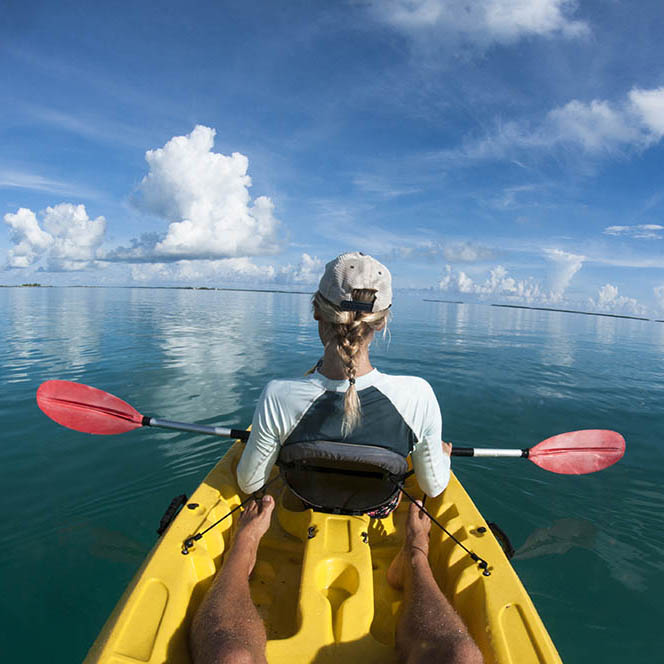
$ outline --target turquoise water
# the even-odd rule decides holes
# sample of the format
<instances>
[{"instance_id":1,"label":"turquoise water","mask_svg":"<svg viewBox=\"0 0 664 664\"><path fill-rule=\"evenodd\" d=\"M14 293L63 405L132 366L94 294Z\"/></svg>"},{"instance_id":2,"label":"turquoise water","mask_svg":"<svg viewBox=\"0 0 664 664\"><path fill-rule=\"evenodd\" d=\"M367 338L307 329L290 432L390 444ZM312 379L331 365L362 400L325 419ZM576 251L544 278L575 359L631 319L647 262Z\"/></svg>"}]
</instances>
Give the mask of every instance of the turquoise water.
<instances>
[{"instance_id":1,"label":"turquoise water","mask_svg":"<svg viewBox=\"0 0 664 664\"><path fill-rule=\"evenodd\" d=\"M177 420L246 427L263 384L272 377L300 375L317 360L320 350L306 295L266 293L133 289L23 289L0 289L0 366L2 439L0 469L3 504L0 537L1 639L7 661L80 662L128 581L154 543L158 521L173 495L191 493L228 445L225 441L187 434L144 430L113 437L94 437L61 428L40 413L33 397L40 382L54 378L81 381L120 395L144 413ZM664 534L662 530L664 457L664 323L428 302L401 294L395 301L390 341L375 342L374 364L387 373L413 373L429 379L442 405L445 438L459 445L526 447L559 432L583 428L610 428L626 436L629 453L618 465L594 475L577 477L552 475L523 460L455 460L454 469L486 517L502 525L518 552L513 564L533 598L565 662L659 662L657 631L663 620Z\"/></svg>"}]
</instances>

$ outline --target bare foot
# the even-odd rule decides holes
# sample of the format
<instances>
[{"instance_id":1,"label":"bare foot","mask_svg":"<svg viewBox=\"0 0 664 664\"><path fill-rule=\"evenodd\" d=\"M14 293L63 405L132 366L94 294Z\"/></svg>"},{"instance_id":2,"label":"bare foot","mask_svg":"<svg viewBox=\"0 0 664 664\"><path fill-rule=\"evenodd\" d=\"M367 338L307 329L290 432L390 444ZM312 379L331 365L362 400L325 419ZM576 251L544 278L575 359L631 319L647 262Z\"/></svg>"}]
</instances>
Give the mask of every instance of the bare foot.
<instances>
[{"instance_id":1,"label":"bare foot","mask_svg":"<svg viewBox=\"0 0 664 664\"><path fill-rule=\"evenodd\" d=\"M406 532L404 545L397 554L389 567L386 575L388 583L396 589L400 590L403 588L404 566L409 557L411 561L420 556L427 557L429 548L429 533L431 526L430 518L417 507L422 504L418 500L416 504L410 504L405 526Z\"/></svg>"},{"instance_id":2,"label":"bare foot","mask_svg":"<svg viewBox=\"0 0 664 664\"><path fill-rule=\"evenodd\" d=\"M253 569L260 541L269 528L272 514L275 504L273 497L266 494L261 500L249 502L240 516L233 544L230 553L235 556L241 556L246 559L249 564L249 575Z\"/></svg>"}]
</instances>

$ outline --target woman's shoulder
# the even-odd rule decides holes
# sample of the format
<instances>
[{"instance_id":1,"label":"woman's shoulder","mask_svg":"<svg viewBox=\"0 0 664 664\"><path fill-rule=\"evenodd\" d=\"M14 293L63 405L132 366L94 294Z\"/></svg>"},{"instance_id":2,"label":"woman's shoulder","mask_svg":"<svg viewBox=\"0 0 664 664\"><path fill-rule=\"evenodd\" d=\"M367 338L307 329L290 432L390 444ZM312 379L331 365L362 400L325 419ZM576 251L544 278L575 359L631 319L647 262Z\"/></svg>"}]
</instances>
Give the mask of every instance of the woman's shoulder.
<instances>
[{"instance_id":1,"label":"woman's shoulder","mask_svg":"<svg viewBox=\"0 0 664 664\"><path fill-rule=\"evenodd\" d=\"M379 372L379 382L385 386L389 386L401 390L411 390L417 393L422 393L433 394L433 390L429 382L425 379L421 377L412 375L397 375L387 374Z\"/></svg>"},{"instance_id":2,"label":"woman's shoulder","mask_svg":"<svg viewBox=\"0 0 664 664\"><path fill-rule=\"evenodd\" d=\"M319 391L321 388L314 375L309 375L293 378L279 378L270 380L266 385L264 389L264 394L265 398L284 397L294 393L299 394L303 392Z\"/></svg>"}]
</instances>

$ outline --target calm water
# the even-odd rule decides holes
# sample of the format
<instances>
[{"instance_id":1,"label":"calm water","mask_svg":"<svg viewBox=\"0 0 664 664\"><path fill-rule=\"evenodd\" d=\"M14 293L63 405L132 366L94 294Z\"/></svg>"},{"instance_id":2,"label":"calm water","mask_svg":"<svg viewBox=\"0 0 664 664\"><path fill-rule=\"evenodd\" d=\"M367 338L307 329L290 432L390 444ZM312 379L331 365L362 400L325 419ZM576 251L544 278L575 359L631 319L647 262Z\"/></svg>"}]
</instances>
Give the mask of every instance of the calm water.
<instances>
[{"instance_id":1,"label":"calm water","mask_svg":"<svg viewBox=\"0 0 664 664\"><path fill-rule=\"evenodd\" d=\"M41 381L54 378L81 381L120 395L144 413L178 420L246 426L263 385L272 377L300 375L317 360L320 350L306 295L229 292L109 289L0 289L0 415L4 433L0 453L0 483L3 499L0 535L0 636L6 661L80 662L124 588L155 541L155 527L172 496L191 492L227 447L226 441L148 430L110 437L95 437L63 429L44 417L35 405L34 394ZM659 662L664 562L663 499L664 455L664 324L554 313L423 302L400 295L395 302L390 343L376 342L375 363L383 372L419 374L431 382L443 409L445 438L458 444L526 447L558 432L583 428L611 428L627 438L628 453L620 464L595 475L578 477L551 475L522 460L455 460L454 468L486 517L501 524L518 551L513 563L533 598L565 662Z\"/></svg>"}]
</instances>

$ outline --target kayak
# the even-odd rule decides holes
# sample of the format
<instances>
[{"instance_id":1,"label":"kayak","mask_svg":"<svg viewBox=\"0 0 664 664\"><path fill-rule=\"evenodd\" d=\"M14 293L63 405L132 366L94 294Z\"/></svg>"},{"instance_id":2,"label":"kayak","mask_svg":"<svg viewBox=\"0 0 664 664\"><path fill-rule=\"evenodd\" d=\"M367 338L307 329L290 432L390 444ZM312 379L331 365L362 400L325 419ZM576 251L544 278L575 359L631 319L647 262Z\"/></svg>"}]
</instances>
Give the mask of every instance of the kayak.
<instances>
[{"instance_id":1,"label":"kayak","mask_svg":"<svg viewBox=\"0 0 664 664\"><path fill-rule=\"evenodd\" d=\"M397 663L393 634L403 594L386 583L386 570L402 544L408 501L403 499L397 510L384 519L316 512L306 508L277 478L267 488L277 501L270 528L262 540L250 584L253 599L267 629L266 657L270 664L340 663ZM86 657L85 664L190 663L187 641L190 622L228 550L239 509L188 547L182 545L194 535L215 524L248 497L238 489L234 474L244 446L238 440L206 477L166 529L124 593ZM483 654L486 664L548 664L562 661L531 600L494 535L454 473L443 495L426 501L426 509L460 541L488 563L488 570L482 570L470 556L436 525L432 523L429 559L437 582L462 618ZM423 496L413 475L404 486L410 495Z\"/></svg>"}]
</instances>

